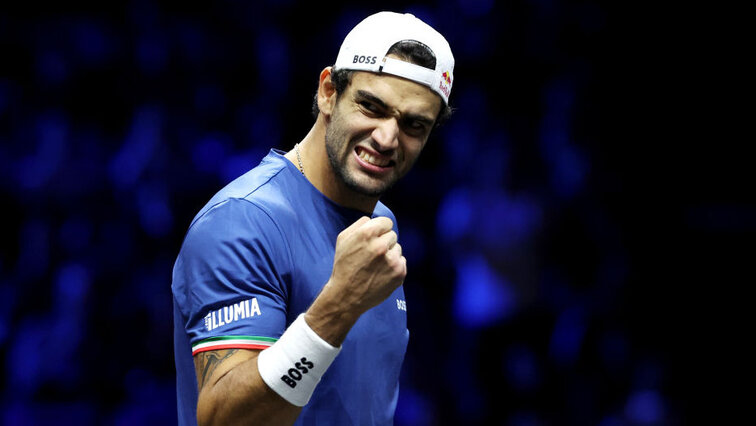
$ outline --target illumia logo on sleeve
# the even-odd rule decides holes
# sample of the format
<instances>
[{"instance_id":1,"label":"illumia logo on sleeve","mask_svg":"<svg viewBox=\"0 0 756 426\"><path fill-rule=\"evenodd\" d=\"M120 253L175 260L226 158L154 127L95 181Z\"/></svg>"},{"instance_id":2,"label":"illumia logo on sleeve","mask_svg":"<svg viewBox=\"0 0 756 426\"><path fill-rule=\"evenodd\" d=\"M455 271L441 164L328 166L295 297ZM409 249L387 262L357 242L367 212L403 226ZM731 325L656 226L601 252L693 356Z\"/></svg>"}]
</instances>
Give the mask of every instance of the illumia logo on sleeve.
<instances>
[{"instance_id":1,"label":"illumia logo on sleeve","mask_svg":"<svg viewBox=\"0 0 756 426\"><path fill-rule=\"evenodd\" d=\"M207 314L204 319L206 331L209 331L236 321L240 319L244 319L258 315L261 315L260 307L256 298L252 298L232 305L228 305Z\"/></svg>"}]
</instances>

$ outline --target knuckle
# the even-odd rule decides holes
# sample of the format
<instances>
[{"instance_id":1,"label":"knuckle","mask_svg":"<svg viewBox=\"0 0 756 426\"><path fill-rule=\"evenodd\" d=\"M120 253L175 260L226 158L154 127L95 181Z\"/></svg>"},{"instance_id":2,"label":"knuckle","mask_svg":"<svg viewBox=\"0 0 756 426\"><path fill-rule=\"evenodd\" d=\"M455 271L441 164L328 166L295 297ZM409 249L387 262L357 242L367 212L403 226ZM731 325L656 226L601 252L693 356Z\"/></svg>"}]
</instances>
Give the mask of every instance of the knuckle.
<instances>
[{"instance_id":1,"label":"knuckle","mask_svg":"<svg viewBox=\"0 0 756 426\"><path fill-rule=\"evenodd\" d=\"M385 254L385 245L381 244L379 240L374 240L368 245L367 249L369 253L375 256L379 256Z\"/></svg>"},{"instance_id":2,"label":"knuckle","mask_svg":"<svg viewBox=\"0 0 756 426\"><path fill-rule=\"evenodd\" d=\"M368 227L362 227L360 228L359 228L354 231L355 235L361 236L362 237L366 237L370 235L371 233L370 228Z\"/></svg>"},{"instance_id":3,"label":"knuckle","mask_svg":"<svg viewBox=\"0 0 756 426\"><path fill-rule=\"evenodd\" d=\"M404 257L399 254L392 251L387 257L387 261L389 266L394 273L401 272L404 268Z\"/></svg>"},{"instance_id":4,"label":"knuckle","mask_svg":"<svg viewBox=\"0 0 756 426\"><path fill-rule=\"evenodd\" d=\"M389 218L384 216L380 216L373 219L378 226L384 227L393 228L393 221Z\"/></svg>"},{"instance_id":5,"label":"knuckle","mask_svg":"<svg viewBox=\"0 0 756 426\"><path fill-rule=\"evenodd\" d=\"M406 260L403 258L405 257L401 257L397 263L397 271L398 271L400 275L406 275Z\"/></svg>"}]
</instances>

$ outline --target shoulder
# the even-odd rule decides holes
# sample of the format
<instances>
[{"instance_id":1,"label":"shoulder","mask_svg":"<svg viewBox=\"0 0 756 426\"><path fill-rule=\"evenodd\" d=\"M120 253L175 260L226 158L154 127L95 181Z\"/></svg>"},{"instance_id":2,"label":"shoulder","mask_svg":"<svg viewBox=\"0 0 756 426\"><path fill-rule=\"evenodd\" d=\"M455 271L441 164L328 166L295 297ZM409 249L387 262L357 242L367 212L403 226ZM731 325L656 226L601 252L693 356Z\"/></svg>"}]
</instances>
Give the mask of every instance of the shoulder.
<instances>
[{"instance_id":1,"label":"shoulder","mask_svg":"<svg viewBox=\"0 0 756 426\"><path fill-rule=\"evenodd\" d=\"M286 189L287 181L291 180L290 172L287 167L287 160L281 155L273 151L263 159L260 164L229 183L214 195L198 213L193 220L190 228L210 212L218 209L225 205L240 206L244 205L230 200L250 202L248 208L255 210L252 205L259 209L270 213L274 210L287 209L289 204ZM224 207L232 211L234 207Z\"/></svg>"},{"instance_id":2,"label":"shoulder","mask_svg":"<svg viewBox=\"0 0 756 426\"><path fill-rule=\"evenodd\" d=\"M243 222L248 221L259 222L263 225L270 224L278 224L282 228L290 227L297 218L295 207L297 176L293 176L287 160L281 153L273 150L255 167L228 184L214 195L196 215L189 226L189 234L201 224L206 227L217 222L222 226L230 222Z\"/></svg>"},{"instance_id":3,"label":"shoulder","mask_svg":"<svg viewBox=\"0 0 756 426\"><path fill-rule=\"evenodd\" d=\"M285 244L284 231L292 226L297 217L294 212L292 197L288 187L292 178L286 159L279 152L271 151L256 167L232 181L214 195L197 214L192 221L187 231L181 251L186 254L194 249L205 252L214 248L223 249L233 246L261 243L274 248Z\"/></svg>"},{"instance_id":4,"label":"shoulder","mask_svg":"<svg viewBox=\"0 0 756 426\"><path fill-rule=\"evenodd\" d=\"M277 258L285 257L289 250L281 227L271 214L252 201L242 198L229 198L214 205L195 220L187 232L178 256L177 264L192 269L200 269L209 268L213 265L222 266L230 271L242 267L247 263L247 259L267 253Z\"/></svg>"},{"instance_id":5,"label":"shoulder","mask_svg":"<svg viewBox=\"0 0 756 426\"><path fill-rule=\"evenodd\" d=\"M292 257L289 242L284 233L284 229L271 214L254 202L244 198L229 198L214 205L197 218L187 232L173 268L173 292L179 307L185 307L190 300L214 300L218 294L225 294L233 289L246 288L253 280L256 285L266 285L284 292L280 278L291 269Z\"/></svg>"}]
</instances>

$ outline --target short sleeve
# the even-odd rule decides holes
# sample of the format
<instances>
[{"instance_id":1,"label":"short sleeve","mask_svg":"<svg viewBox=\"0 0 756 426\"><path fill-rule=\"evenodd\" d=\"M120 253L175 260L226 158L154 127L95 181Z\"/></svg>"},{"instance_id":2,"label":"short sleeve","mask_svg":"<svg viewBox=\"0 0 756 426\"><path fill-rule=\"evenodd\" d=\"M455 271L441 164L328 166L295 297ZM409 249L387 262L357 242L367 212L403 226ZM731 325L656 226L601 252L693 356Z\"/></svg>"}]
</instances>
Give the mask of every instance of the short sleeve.
<instances>
[{"instance_id":1,"label":"short sleeve","mask_svg":"<svg viewBox=\"0 0 756 426\"><path fill-rule=\"evenodd\" d=\"M287 285L291 272L291 254L280 230L267 211L250 201L243 199L229 199L212 207L195 221L188 231L174 267L172 288L192 349L192 355L205 351L232 348L263 349L275 343L285 329L288 294Z\"/></svg>"}]
</instances>

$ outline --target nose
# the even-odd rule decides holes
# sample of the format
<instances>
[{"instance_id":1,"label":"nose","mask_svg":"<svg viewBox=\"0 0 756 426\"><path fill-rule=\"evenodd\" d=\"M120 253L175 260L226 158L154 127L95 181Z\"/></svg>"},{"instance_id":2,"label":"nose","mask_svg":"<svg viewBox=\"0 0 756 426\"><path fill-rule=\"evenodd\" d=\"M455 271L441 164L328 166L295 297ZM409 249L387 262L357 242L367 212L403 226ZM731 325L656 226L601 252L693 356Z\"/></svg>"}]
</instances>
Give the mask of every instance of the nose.
<instances>
[{"instance_id":1,"label":"nose","mask_svg":"<svg viewBox=\"0 0 756 426\"><path fill-rule=\"evenodd\" d=\"M375 147L382 151L386 151L394 149L398 146L399 126L396 118L392 117L384 120L374 129L371 135L377 146Z\"/></svg>"}]
</instances>

